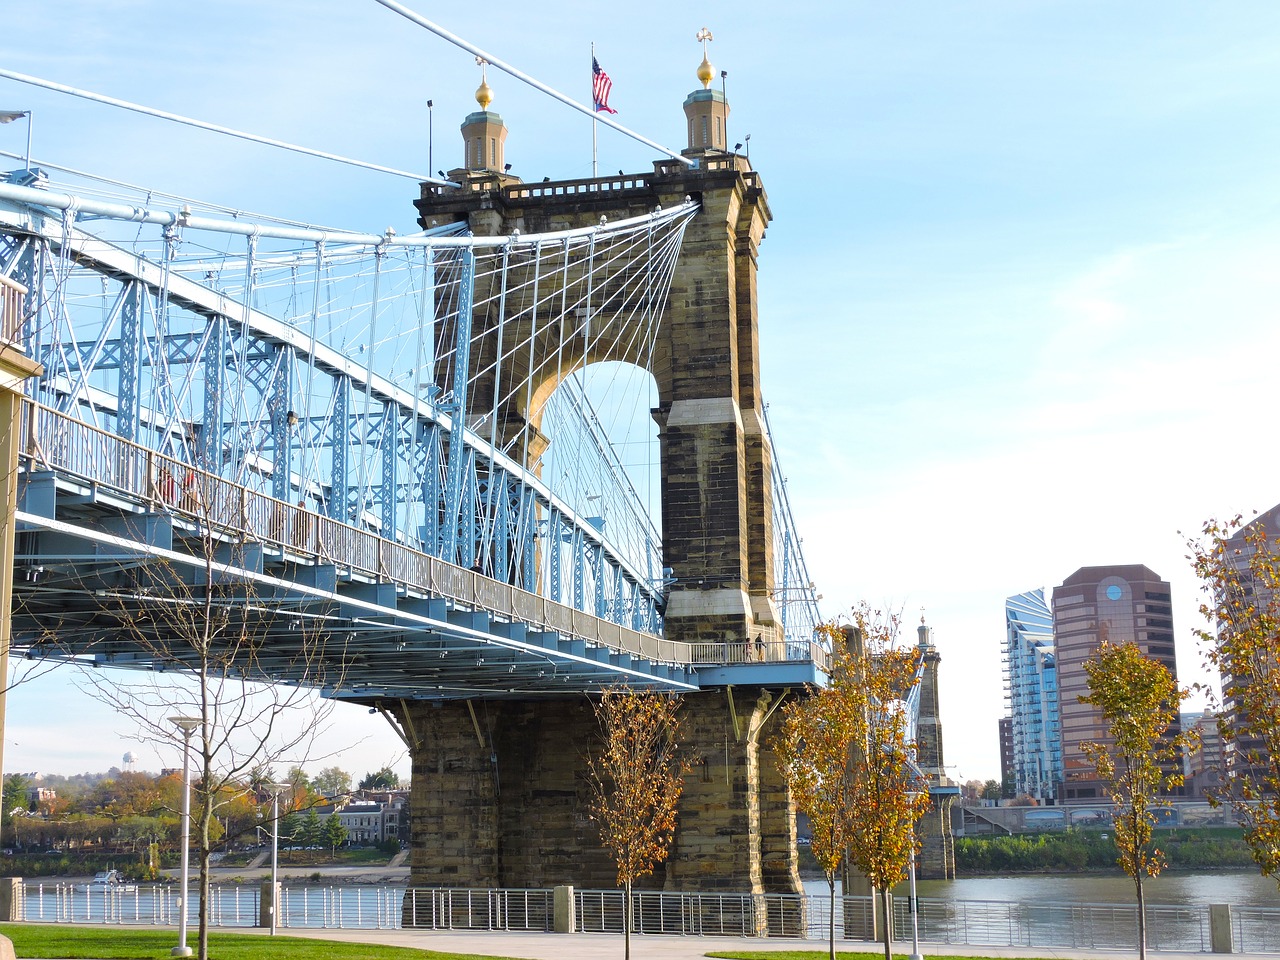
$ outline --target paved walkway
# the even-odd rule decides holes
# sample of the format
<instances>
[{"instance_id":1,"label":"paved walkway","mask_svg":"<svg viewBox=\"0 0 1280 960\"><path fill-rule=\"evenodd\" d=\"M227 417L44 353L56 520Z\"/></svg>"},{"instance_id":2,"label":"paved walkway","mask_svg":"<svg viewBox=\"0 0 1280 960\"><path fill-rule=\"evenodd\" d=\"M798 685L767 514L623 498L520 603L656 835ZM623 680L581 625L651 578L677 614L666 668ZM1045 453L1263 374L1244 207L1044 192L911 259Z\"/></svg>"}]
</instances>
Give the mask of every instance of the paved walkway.
<instances>
[{"instance_id":1,"label":"paved walkway","mask_svg":"<svg viewBox=\"0 0 1280 960\"><path fill-rule=\"evenodd\" d=\"M309 930L290 928L280 933L286 936L384 944L421 949L524 960L603 960L622 956L623 946L621 934L502 933L411 930ZM826 951L825 941L752 938L655 936L632 936L632 960L702 960L708 953L732 951ZM921 953L925 956L1020 958L1029 957L1068 960L1136 960L1136 952L1064 950L1044 947L1022 948L921 944ZM880 944L855 941L837 941L837 952L848 951L874 953L883 952ZM1148 954L1152 960L1204 960L1212 954L1164 952ZM911 948L910 941L894 943L894 956L906 960ZM1280 954L1251 955L1275 957Z\"/></svg>"}]
</instances>

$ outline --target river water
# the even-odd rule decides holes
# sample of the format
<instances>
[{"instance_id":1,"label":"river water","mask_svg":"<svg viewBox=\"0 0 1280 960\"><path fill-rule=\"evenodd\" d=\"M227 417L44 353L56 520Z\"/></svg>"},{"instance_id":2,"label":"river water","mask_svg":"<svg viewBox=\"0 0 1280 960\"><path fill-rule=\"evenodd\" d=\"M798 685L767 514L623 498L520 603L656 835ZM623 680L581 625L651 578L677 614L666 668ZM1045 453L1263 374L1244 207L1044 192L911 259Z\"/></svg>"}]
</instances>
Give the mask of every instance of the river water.
<instances>
[{"instance_id":1,"label":"river water","mask_svg":"<svg viewBox=\"0 0 1280 960\"><path fill-rule=\"evenodd\" d=\"M918 882L918 896L924 899L952 901L994 901L1031 904L1048 902L1132 904L1135 900L1134 882L1128 876L1109 874L1038 874L1016 876L963 878L951 881L923 880ZM1256 871L1222 871L1195 873L1165 871L1157 878L1148 878L1144 883L1145 898L1150 903L1197 905L1222 903L1240 906L1280 907L1280 885ZM804 883L806 892L820 896L828 893L825 880L809 880ZM898 898L908 896L908 885L904 883L893 891Z\"/></svg>"},{"instance_id":2,"label":"river water","mask_svg":"<svg viewBox=\"0 0 1280 960\"><path fill-rule=\"evenodd\" d=\"M1134 903L1136 894L1133 880L1125 875L1085 875L1058 874L1009 877L976 877L948 881L930 880L917 883L920 898L956 900L988 900L1035 903L1054 901L1088 903ZM1200 873L1167 872L1143 882L1146 902L1185 905L1223 904L1280 907L1280 888L1275 880L1264 877L1257 871L1215 872ZM907 895L904 884L897 894Z\"/></svg>"}]
</instances>

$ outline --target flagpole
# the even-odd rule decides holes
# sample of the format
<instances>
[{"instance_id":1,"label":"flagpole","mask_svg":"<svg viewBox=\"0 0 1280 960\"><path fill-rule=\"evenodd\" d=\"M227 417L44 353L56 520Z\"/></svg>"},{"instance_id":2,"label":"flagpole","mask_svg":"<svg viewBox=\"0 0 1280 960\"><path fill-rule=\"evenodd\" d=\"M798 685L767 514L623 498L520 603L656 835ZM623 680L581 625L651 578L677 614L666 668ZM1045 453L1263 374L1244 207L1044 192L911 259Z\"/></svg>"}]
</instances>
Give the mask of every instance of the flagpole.
<instances>
[{"instance_id":1,"label":"flagpole","mask_svg":"<svg viewBox=\"0 0 1280 960\"><path fill-rule=\"evenodd\" d=\"M598 152L597 143L599 112L594 99L594 66L595 62L594 49L594 40L591 43L591 50L593 65L593 70L592 83L593 89L592 93L593 113L592 136L592 178L598 177Z\"/></svg>"}]
</instances>

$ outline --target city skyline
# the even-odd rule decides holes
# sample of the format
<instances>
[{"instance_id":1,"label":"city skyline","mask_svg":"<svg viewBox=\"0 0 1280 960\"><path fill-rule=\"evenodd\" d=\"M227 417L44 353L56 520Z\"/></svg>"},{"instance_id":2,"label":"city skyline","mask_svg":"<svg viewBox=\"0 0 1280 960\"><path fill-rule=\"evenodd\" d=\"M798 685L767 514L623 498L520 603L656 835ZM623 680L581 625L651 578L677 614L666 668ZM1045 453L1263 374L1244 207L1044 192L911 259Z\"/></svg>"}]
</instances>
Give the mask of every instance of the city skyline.
<instances>
[{"instance_id":1,"label":"city skyline","mask_svg":"<svg viewBox=\"0 0 1280 960\"><path fill-rule=\"evenodd\" d=\"M1250 410L1266 409L1271 393L1268 365L1246 362L1280 348L1276 152L1280 133L1257 119L1274 114L1280 10L1261 2L1202 12L1143 2L1123 6L938 3L928 16L861 3L836 9L713 3L694 20L564 2L552 17L460 9L434 14L445 26L583 102L590 95L589 43L614 83L609 102L620 122L678 150L684 141L683 98L697 86L698 27L715 31L708 50L731 104L727 139L747 145L776 215L760 250L763 383L784 474L826 616L836 616L860 599L903 612L905 644L923 607L940 654L945 750L956 779L999 777L996 719L1004 711L1000 665L1004 598L1054 583L1084 564L1144 563L1172 583L1174 632L1185 683L1202 676L1192 636L1199 600L1183 541L1208 517L1253 512L1275 502L1276 451L1258 443ZM27 5L8 14L0 51L8 69L308 146L426 174L461 163L460 125L480 76L472 58L372 3L266 7L241 1L196 9L136 5L116 10L74 0L58 10ZM30 110L34 157L130 182L311 222L370 230L412 231L417 183L275 151L0 79L0 109ZM81 772L142 748L123 737L114 718L54 674L11 695L5 768ZM488 78L509 131L505 157L526 182L591 175L591 122L492 70ZM375 769L404 750L384 723L356 709L333 744L339 766L349 740ZM655 151L600 129L600 170L650 170ZM0 128L10 170L26 150L21 120ZM1220 450L1250 451L1223 470Z\"/></svg>"}]
</instances>

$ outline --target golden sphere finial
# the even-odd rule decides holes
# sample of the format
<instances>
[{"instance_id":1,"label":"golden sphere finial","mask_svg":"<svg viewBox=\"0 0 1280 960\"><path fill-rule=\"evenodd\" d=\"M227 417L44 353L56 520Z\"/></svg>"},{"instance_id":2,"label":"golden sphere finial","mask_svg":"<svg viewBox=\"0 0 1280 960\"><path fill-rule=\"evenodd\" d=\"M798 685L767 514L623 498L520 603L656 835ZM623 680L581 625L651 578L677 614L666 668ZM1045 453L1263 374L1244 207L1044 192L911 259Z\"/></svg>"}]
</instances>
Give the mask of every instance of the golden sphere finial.
<instances>
[{"instance_id":1,"label":"golden sphere finial","mask_svg":"<svg viewBox=\"0 0 1280 960\"><path fill-rule=\"evenodd\" d=\"M481 110L487 111L489 105L494 99L492 87L488 86L486 72L487 61L477 55L476 63L481 66L482 72L482 78L481 83L475 93L475 99L480 106Z\"/></svg>"},{"instance_id":2,"label":"golden sphere finial","mask_svg":"<svg viewBox=\"0 0 1280 960\"><path fill-rule=\"evenodd\" d=\"M702 82L704 89L708 89L714 76L714 69L708 58L706 43L714 39L711 31L704 26L699 31L695 39L702 43L703 51L703 59L697 70L697 77Z\"/></svg>"}]
</instances>

